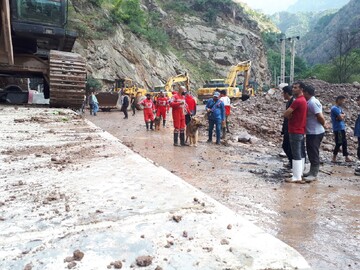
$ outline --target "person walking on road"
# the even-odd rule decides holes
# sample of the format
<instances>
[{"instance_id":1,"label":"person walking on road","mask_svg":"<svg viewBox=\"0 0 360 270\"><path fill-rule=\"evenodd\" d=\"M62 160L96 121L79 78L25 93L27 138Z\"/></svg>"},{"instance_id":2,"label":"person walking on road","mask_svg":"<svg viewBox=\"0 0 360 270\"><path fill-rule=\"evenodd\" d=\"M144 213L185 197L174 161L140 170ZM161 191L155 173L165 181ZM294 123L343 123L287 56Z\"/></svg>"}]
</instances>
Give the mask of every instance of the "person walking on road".
<instances>
[{"instance_id":1,"label":"person walking on road","mask_svg":"<svg viewBox=\"0 0 360 270\"><path fill-rule=\"evenodd\" d=\"M122 99L122 105L121 110L124 114L124 119L128 119L128 108L130 103L129 96L128 96L126 91L125 90L124 95Z\"/></svg>"},{"instance_id":2,"label":"person walking on road","mask_svg":"<svg viewBox=\"0 0 360 270\"><path fill-rule=\"evenodd\" d=\"M170 101L170 105L172 109L173 122L174 126L174 146L180 146L186 146L185 139L185 128L186 126L185 121L186 105L185 96L186 88L182 86L180 86L179 91L174 94L171 99ZM179 133L180 135L180 145L178 141L179 137Z\"/></svg>"},{"instance_id":3,"label":"person walking on road","mask_svg":"<svg viewBox=\"0 0 360 270\"><path fill-rule=\"evenodd\" d=\"M163 121L163 127L165 128L166 125L167 113L169 110L169 100L165 95L163 91L161 91L158 98L157 97L156 106L156 116L158 117L162 117Z\"/></svg>"},{"instance_id":4,"label":"person walking on road","mask_svg":"<svg viewBox=\"0 0 360 270\"><path fill-rule=\"evenodd\" d=\"M360 161L360 113L359 113L355 124L354 133L355 137L357 137L358 141L357 153L357 157ZM355 167L355 175L360 176L360 167L359 165L356 169ZM359 107L360 105L360 96L357 97L357 103Z\"/></svg>"},{"instance_id":5,"label":"person walking on road","mask_svg":"<svg viewBox=\"0 0 360 270\"><path fill-rule=\"evenodd\" d=\"M291 170L292 166L292 156L290 142L288 128L288 119L284 117L282 128L282 132L281 132L283 136L282 148L287 157L289 161L288 165L287 165ZM283 94L284 100L286 100L287 101L286 106L286 110L290 107L294 100L294 99L291 86L286 86L281 90L283 90Z\"/></svg>"},{"instance_id":6,"label":"person walking on road","mask_svg":"<svg viewBox=\"0 0 360 270\"><path fill-rule=\"evenodd\" d=\"M229 97L227 95L227 91L225 90L221 90L220 95L220 100L224 103L225 111L225 123L222 127L222 139L225 139L226 135L226 133L230 133L229 126L229 119L231 112L231 101Z\"/></svg>"},{"instance_id":7,"label":"person walking on road","mask_svg":"<svg viewBox=\"0 0 360 270\"><path fill-rule=\"evenodd\" d=\"M138 104L142 106L143 106L144 120L146 125L146 129L149 130L149 126L150 126L150 130L153 130L154 117L155 105L152 99L150 94L146 94L146 99L145 99Z\"/></svg>"},{"instance_id":8,"label":"person walking on road","mask_svg":"<svg viewBox=\"0 0 360 270\"><path fill-rule=\"evenodd\" d=\"M221 130L222 126L225 122L225 109L224 104L220 99L220 94L219 92L215 92L213 96L213 99L210 99L207 103L206 108L207 114L208 112L209 126L208 135L209 135L207 143L212 143L212 139L214 126L216 127L216 145L220 145L221 134Z\"/></svg>"},{"instance_id":9,"label":"person walking on road","mask_svg":"<svg viewBox=\"0 0 360 270\"><path fill-rule=\"evenodd\" d=\"M95 117L96 116L99 109L99 104L97 98L94 91L93 93L92 91L90 98L90 102L88 103L92 104L90 106L92 105L92 113Z\"/></svg>"},{"instance_id":10,"label":"person walking on road","mask_svg":"<svg viewBox=\"0 0 360 270\"><path fill-rule=\"evenodd\" d=\"M311 85L306 85L304 89L304 96L307 101L307 107L306 134L306 148L308 156L310 163L310 171L304 174L304 180L308 183L316 181L320 166L320 158L319 156L320 146L325 134L326 122L323 113L322 106L319 100L315 98L315 90Z\"/></svg>"},{"instance_id":11,"label":"person walking on road","mask_svg":"<svg viewBox=\"0 0 360 270\"><path fill-rule=\"evenodd\" d=\"M291 105L284 113L284 117L288 119L288 128L291 150L293 158L292 165L292 171L293 175L290 179L286 179L286 182L293 183L305 183L302 179L305 163L305 157L304 138L306 126L307 108L307 103L303 93L305 86L304 82L297 82L293 84L293 94L295 98L294 102Z\"/></svg>"},{"instance_id":12,"label":"person walking on road","mask_svg":"<svg viewBox=\"0 0 360 270\"><path fill-rule=\"evenodd\" d=\"M343 156L345 157L345 161L347 162L351 162L348 151L347 144L345 120L346 116L343 111L342 107L345 103L346 101L346 97L341 95L336 98L336 103L331 109L331 118L335 141L335 149L334 147L332 162L335 163L337 162L337 156L340 150L340 147L342 147Z\"/></svg>"},{"instance_id":13,"label":"person walking on road","mask_svg":"<svg viewBox=\"0 0 360 270\"><path fill-rule=\"evenodd\" d=\"M131 94L130 99L130 104L132 112L133 113L132 116L135 116L136 112L136 99L134 94Z\"/></svg>"}]
</instances>

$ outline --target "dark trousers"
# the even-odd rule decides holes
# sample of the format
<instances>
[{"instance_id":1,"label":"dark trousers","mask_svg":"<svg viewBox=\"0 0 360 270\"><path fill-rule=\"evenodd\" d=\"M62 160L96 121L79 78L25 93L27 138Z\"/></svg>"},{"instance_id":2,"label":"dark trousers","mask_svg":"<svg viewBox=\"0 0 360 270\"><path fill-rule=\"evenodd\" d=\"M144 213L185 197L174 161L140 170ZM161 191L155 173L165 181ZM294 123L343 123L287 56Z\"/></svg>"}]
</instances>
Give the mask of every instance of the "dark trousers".
<instances>
[{"instance_id":1,"label":"dark trousers","mask_svg":"<svg viewBox=\"0 0 360 270\"><path fill-rule=\"evenodd\" d=\"M303 157L304 159L306 155L305 150L304 135L302 134L289 134L290 143L293 160L302 160Z\"/></svg>"},{"instance_id":2,"label":"dark trousers","mask_svg":"<svg viewBox=\"0 0 360 270\"><path fill-rule=\"evenodd\" d=\"M345 130L340 130L342 131L338 131L334 132L335 142L335 148L333 152L333 153L335 156L339 153L340 149L341 146L342 148L343 156L347 157L349 154L348 155L347 143L346 134Z\"/></svg>"},{"instance_id":3,"label":"dark trousers","mask_svg":"<svg viewBox=\"0 0 360 270\"><path fill-rule=\"evenodd\" d=\"M185 117L185 122L186 126L190 123L191 119L191 115L190 114L186 114Z\"/></svg>"},{"instance_id":4,"label":"dark trousers","mask_svg":"<svg viewBox=\"0 0 360 270\"><path fill-rule=\"evenodd\" d=\"M286 155L290 163L292 163L292 158L293 160L291 149L289 134L287 133L286 132L283 136L283 139L282 148Z\"/></svg>"},{"instance_id":5,"label":"dark trousers","mask_svg":"<svg viewBox=\"0 0 360 270\"><path fill-rule=\"evenodd\" d=\"M135 105L131 105L131 108L134 116L136 113L136 106Z\"/></svg>"},{"instance_id":6,"label":"dark trousers","mask_svg":"<svg viewBox=\"0 0 360 270\"><path fill-rule=\"evenodd\" d=\"M312 165L316 165L314 166L320 165L320 155L319 157L320 150L320 146L322 141L324 137L324 133L316 135L306 135L306 148L309 160L311 164Z\"/></svg>"},{"instance_id":7,"label":"dark trousers","mask_svg":"<svg viewBox=\"0 0 360 270\"><path fill-rule=\"evenodd\" d=\"M90 108L90 115L94 114L93 113L94 104L89 103L91 104L89 104Z\"/></svg>"},{"instance_id":8,"label":"dark trousers","mask_svg":"<svg viewBox=\"0 0 360 270\"><path fill-rule=\"evenodd\" d=\"M128 113L127 108L128 107L122 106L121 110L124 114L125 118L128 118Z\"/></svg>"},{"instance_id":9,"label":"dark trousers","mask_svg":"<svg viewBox=\"0 0 360 270\"><path fill-rule=\"evenodd\" d=\"M357 155L358 159L360 159L360 137L358 137L358 142Z\"/></svg>"},{"instance_id":10,"label":"dark trousers","mask_svg":"<svg viewBox=\"0 0 360 270\"><path fill-rule=\"evenodd\" d=\"M220 120L209 120L209 141L212 141L212 137L214 126L216 126L216 143L220 144L221 135L222 121Z\"/></svg>"}]
</instances>

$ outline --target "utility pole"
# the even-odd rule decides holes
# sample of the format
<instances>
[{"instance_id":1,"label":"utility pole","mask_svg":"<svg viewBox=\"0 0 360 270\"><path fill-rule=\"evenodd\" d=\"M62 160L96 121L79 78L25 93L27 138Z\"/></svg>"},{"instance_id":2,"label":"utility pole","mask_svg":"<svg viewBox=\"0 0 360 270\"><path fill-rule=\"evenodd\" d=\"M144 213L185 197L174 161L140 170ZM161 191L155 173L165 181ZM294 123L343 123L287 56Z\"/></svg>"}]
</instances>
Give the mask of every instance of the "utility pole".
<instances>
[{"instance_id":1,"label":"utility pole","mask_svg":"<svg viewBox=\"0 0 360 270\"><path fill-rule=\"evenodd\" d=\"M299 40L300 38L300 36L295 36L297 37L292 37L287 40L291 41L291 60L290 77L290 84L293 84L294 82L294 76L295 60L296 50L295 48L296 40Z\"/></svg>"},{"instance_id":2,"label":"utility pole","mask_svg":"<svg viewBox=\"0 0 360 270\"><path fill-rule=\"evenodd\" d=\"M280 39L281 43L281 65L280 84L283 83L285 83L285 65L286 47L286 39L284 34L283 37Z\"/></svg>"}]
</instances>

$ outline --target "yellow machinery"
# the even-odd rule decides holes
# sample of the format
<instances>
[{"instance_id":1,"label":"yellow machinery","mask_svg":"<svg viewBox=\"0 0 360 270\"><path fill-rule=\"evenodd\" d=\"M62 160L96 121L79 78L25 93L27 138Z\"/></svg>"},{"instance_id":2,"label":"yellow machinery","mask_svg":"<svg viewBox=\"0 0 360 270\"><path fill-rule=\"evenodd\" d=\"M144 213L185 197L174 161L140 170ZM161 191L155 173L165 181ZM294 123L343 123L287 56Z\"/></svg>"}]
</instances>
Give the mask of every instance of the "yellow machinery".
<instances>
[{"instance_id":1,"label":"yellow machinery","mask_svg":"<svg viewBox=\"0 0 360 270\"><path fill-rule=\"evenodd\" d=\"M248 88L250 76L251 68L251 61L249 60L247 61L241 62L236 65L231 67L226 79L215 79L211 80L205 84L202 88L198 89L197 93L198 95L198 99L204 101L211 98L216 89L220 90L226 90L229 98L233 99L237 99L242 97L242 95L247 95L246 89ZM237 84L237 77L242 71L244 74L243 88L241 92Z\"/></svg>"},{"instance_id":2,"label":"yellow machinery","mask_svg":"<svg viewBox=\"0 0 360 270\"><path fill-rule=\"evenodd\" d=\"M121 99L124 94L129 96L134 95L136 99L136 105L143 99L144 99L147 91L145 89L137 87L131 79L127 78L122 78L120 79L116 79L114 83L113 90L109 92L99 92L96 96L98 100L99 104L99 109L106 111L110 111L111 109L115 109L121 107ZM136 107L140 110L140 105Z\"/></svg>"},{"instance_id":3,"label":"yellow machinery","mask_svg":"<svg viewBox=\"0 0 360 270\"><path fill-rule=\"evenodd\" d=\"M50 98L50 105L56 107L63 107L80 108L84 100L86 77L86 67L84 58L77 54L71 53L77 34L66 29L67 20L68 0L35 0L29 1L7 0L0 0L0 76L12 78L38 78L42 79L44 98ZM27 95L28 89L22 89L20 84L6 86L0 93L0 102L17 103L26 103L27 99L18 98Z\"/></svg>"},{"instance_id":4,"label":"yellow machinery","mask_svg":"<svg viewBox=\"0 0 360 270\"><path fill-rule=\"evenodd\" d=\"M152 96L156 96L162 91L164 91L167 96L167 97L171 98L172 97L173 87L176 83L177 84L183 83L187 90L188 91L190 91L190 79L187 73L183 73L185 74L180 74L172 77L168 79L167 83L163 86L155 86L154 89L149 92Z\"/></svg>"}]
</instances>

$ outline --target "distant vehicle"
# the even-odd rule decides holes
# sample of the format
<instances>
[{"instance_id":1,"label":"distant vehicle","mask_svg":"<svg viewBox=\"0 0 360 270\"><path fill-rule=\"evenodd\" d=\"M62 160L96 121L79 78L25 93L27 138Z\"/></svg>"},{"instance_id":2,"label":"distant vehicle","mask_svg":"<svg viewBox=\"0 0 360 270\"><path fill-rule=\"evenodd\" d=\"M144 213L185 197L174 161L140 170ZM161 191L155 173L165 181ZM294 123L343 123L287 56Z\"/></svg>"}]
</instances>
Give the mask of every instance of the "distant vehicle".
<instances>
[{"instance_id":1,"label":"distant vehicle","mask_svg":"<svg viewBox=\"0 0 360 270\"><path fill-rule=\"evenodd\" d=\"M174 84L178 84L182 83L186 87L187 91L190 91L190 79L188 74L186 73L182 74L180 74L169 78L165 85L155 86L154 89L149 91L150 94L155 97L162 91L164 91L167 96L167 97L171 98L173 96L172 91L173 93L173 88Z\"/></svg>"},{"instance_id":2,"label":"distant vehicle","mask_svg":"<svg viewBox=\"0 0 360 270\"><path fill-rule=\"evenodd\" d=\"M226 90L228 95L230 99L240 99L238 98L246 99L250 96L246 92L247 88L249 85L249 81L251 69L251 61L249 60L247 61L241 62L236 65L231 67L226 79L213 79L208 82L201 88L197 90L197 95L199 100L201 100L205 103L208 99L212 98L213 94L216 89L222 90ZM244 77L243 88L246 87L242 91L237 85L237 78L240 72L244 72Z\"/></svg>"},{"instance_id":3,"label":"distant vehicle","mask_svg":"<svg viewBox=\"0 0 360 270\"><path fill-rule=\"evenodd\" d=\"M98 100L99 104L99 108L103 111L110 111L113 109L118 109L121 105L121 99L124 94L131 96L133 94L136 99L136 105L137 109L141 110L141 107L137 105L141 100L145 98L146 90L137 86L131 79L127 78L122 78L120 79L116 79L113 86L112 90L108 92L99 92L96 96Z\"/></svg>"}]
</instances>

